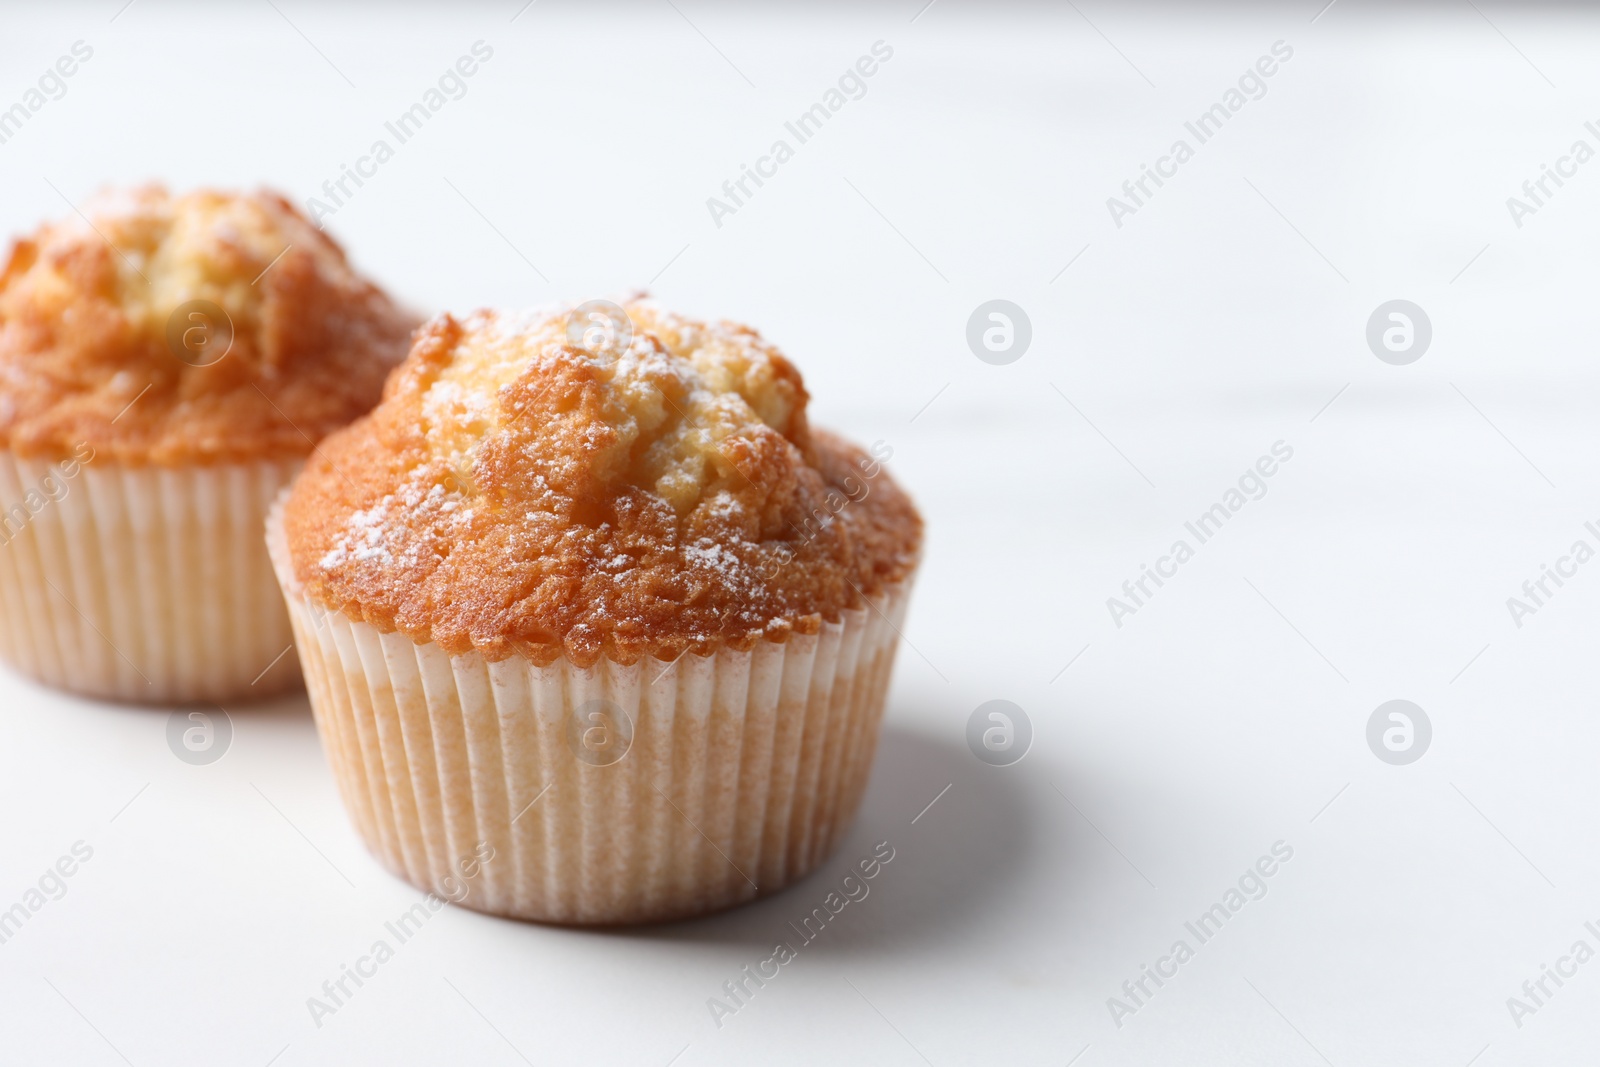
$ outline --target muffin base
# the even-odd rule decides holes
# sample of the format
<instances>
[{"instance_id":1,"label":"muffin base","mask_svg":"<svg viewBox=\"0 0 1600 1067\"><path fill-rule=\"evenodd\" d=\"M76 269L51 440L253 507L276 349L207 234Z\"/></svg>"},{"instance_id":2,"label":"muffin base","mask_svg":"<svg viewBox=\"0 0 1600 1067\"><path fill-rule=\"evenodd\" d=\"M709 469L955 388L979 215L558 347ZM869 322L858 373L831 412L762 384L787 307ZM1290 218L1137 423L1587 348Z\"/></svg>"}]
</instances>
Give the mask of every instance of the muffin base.
<instances>
[{"instance_id":1,"label":"muffin base","mask_svg":"<svg viewBox=\"0 0 1600 1067\"><path fill-rule=\"evenodd\" d=\"M267 525L317 723L345 804L369 849L393 872L421 888L455 899L482 912L544 922L605 925L662 921L708 913L777 891L808 873L831 854L854 816L868 779L910 583L902 583L812 635L664 663L650 656L629 667L606 659L586 669L563 658L543 668L520 656L491 662L475 652L459 656L320 607L297 590L276 514ZM582 739L598 706L631 722L631 742L617 761L598 766Z\"/></svg>"},{"instance_id":2,"label":"muffin base","mask_svg":"<svg viewBox=\"0 0 1600 1067\"><path fill-rule=\"evenodd\" d=\"M47 685L104 699L157 703L212 702L267 695L299 684L292 634L259 533L271 502L301 467L298 461L178 468L135 468L90 460L66 476L58 463L0 453L0 609L0 659Z\"/></svg>"}]
</instances>

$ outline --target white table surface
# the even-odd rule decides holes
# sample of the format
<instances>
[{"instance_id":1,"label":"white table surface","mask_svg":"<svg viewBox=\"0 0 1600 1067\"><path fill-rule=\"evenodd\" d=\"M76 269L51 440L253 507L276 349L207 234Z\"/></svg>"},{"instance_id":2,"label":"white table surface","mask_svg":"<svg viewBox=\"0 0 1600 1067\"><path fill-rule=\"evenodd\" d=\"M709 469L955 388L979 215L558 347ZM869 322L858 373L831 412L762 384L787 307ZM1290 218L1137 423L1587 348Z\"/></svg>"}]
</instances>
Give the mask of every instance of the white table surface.
<instances>
[{"instance_id":1,"label":"white table surface","mask_svg":"<svg viewBox=\"0 0 1600 1067\"><path fill-rule=\"evenodd\" d=\"M0 674L0 908L9 907L79 840L94 854L0 951L0 1062L7 1064L986 1064L1555 1064L1592 1062L1600 1025L1600 962L1589 962L1518 1026L1506 1003L1600 922L1596 624L1600 565L1586 567L1518 629L1505 603L1600 518L1595 343L1600 161L1586 165L1518 228L1505 202L1600 119L1600 25L1591 13L1490 0L1422 7L1313 0L1211 11L1104 3L1011 8L954 0L755 13L696 0L588 12L553 0L390 10L279 0L230 8L108 1L0 14L0 107L81 39L94 56L0 151L0 224L18 234L112 181L269 185L311 197L479 39L494 58L327 223L364 269L425 310L592 298L646 284L672 307L756 323L806 371L815 421L894 447L890 469L920 500L930 535L871 786L855 828L834 860L801 885L729 915L630 933L542 928L446 909L319 1029L305 1003L421 895L369 858L340 807L303 695L231 711L232 747L209 767L180 763L164 740L169 710L95 705ZM720 1029L706 1005L882 839L896 852L871 889ZM1121 629L1105 604L1280 439L1295 457ZM704 203L881 39L894 57L735 214L715 225ZM1105 204L1280 39L1294 56L1119 229ZM1032 320L1032 347L1010 366L981 363L963 337L972 309L993 297L1017 302ZM993 768L967 750L967 716L993 698L1021 705L1036 736L1022 762ZM1415 364L1380 363L1363 338L1368 315L1395 297L1424 307L1435 337ZM1391 767L1367 748L1367 718L1392 698L1425 708L1434 738L1419 762ZM1280 840L1294 857L1204 946L1184 930ZM1196 954L1119 1028L1107 1002L1182 937Z\"/></svg>"}]
</instances>

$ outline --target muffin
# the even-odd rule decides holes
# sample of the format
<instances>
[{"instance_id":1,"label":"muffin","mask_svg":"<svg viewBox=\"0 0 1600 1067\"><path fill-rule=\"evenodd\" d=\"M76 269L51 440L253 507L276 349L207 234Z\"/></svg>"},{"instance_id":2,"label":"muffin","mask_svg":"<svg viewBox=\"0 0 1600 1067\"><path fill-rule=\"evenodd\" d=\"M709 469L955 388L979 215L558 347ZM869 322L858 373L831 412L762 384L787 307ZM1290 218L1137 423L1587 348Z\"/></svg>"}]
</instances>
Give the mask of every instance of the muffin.
<instances>
[{"instance_id":1,"label":"muffin","mask_svg":"<svg viewBox=\"0 0 1600 1067\"><path fill-rule=\"evenodd\" d=\"M281 196L199 192L178 196L150 187L101 197L14 244L0 280L0 657L47 684L102 698L157 702L221 701L266 694L299 684L289 625L260 535L267 508L326 434L370 409L380 398L384 376L405 356L416 320L351 269L342 250Z\"/></svg>"},{"instance_id":2,"label":"muffin","mask_svg":"<svg viewBox=\"0 0 1600 1067\"><path fill-rule=\"evenodd\" d=\"M290 613L316 719L346 806L367 846L394 872L422 888L459 897L458 871L473 871L464 903L492 914L571 924L637 923L699 915L778 890L816 867L842 839L865 788L923 530L917 511L871 453L807 425L807 394L795 367L751 328L696 322L637 301L592 309L440 316L426 325L374 412L328 438L268 521L268 539Z\"/></svg>"}]
</instances>

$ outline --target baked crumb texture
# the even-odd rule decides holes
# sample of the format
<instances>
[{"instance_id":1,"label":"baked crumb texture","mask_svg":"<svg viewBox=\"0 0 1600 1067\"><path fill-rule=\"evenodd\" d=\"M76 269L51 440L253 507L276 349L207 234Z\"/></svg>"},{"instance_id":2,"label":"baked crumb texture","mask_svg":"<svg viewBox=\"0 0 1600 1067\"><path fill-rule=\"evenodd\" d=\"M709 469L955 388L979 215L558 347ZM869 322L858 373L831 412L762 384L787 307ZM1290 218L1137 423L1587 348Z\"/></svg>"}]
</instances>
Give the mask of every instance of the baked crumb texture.
<instances>
[{"instance_id":1,"label":"baked crumb texture","mask_svg":"<svg viewBox=\"0 0 1600 1067\"><path fill-rule=\"evenodd\" d=\"M0 282L0 444L22 457L60 458L86 442L103 459L127 465L171 466L295 459L308 455L319 438L373 407L386 375L404 355L417 320L352 270L343 251L283 198L267 192L241 195L202 191L174 197L158 186L101 195L70 216L14 243ZM186 308L204 300L222 310L228 323L191 318Z\"/></svg>"},{"instance_id":2,"label":"baked crumb texture","mask_svg":"<svg viewBox=\"0 0 1600 1067\"><path fill-rule=\"evenodd\" d=\"M373 412L325 441L286 501L285 526L295 579L304 595L321 605L455 655L475 650L491 662L521 654L542 667L564 655L579 667L712 652L818 630L911 574L920 551L921 518L873 455L806 423L806 391L795 367L751 328L689 321L638 299L626 304L625 346L590 341L568 309L439 317L427 324Z\"/></svg>"}]
</instances>

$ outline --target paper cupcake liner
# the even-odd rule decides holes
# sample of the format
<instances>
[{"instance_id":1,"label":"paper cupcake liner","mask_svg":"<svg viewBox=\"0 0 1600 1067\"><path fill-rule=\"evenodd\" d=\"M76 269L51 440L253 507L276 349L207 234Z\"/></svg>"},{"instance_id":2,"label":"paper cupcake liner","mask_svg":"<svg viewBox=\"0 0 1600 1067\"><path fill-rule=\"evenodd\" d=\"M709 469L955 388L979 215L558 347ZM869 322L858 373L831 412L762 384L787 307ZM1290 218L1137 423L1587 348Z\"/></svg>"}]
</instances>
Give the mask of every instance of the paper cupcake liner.
<instances>
[{"instance_id":1,"label":"paper cupcake liner","mask_svg":"<svg viewBox=\"0 0 1600 1067\"><path fill-rule=\"evenodd\" d=\"M395 873L442 896L459 896L464 857L493 855L468 883L465 905L503 916L570 924L638 923L700 915L780 890L828 858L848 827L867 783L910 583L903 583L812 635L664 663L649 657L629 667L606 659L587 669L562 658L544 668L521 656L492 662L475 652L458 656L323 608L299 594L275 516L267 525L317 723L345 804L368 847ZM605 714L612 744L598 754L585 742ZM632 729L624 755L611 759Z\"/></svg>"},{"instance_id":2,"label":"paper cupcake liner","mask_svg":"<svg viewBox=\"0 0 1600 1067\"><path fill-rule=\"evenodd\" d=\"M127 467L96 460L55 462L21 458L0 450L0 658L48 685L102 698L150 702L224 701L279 691L299 683L291 632L260 532L270 504L300 468L298 461L184 468Z\"/></svg>"}]
</instances>

